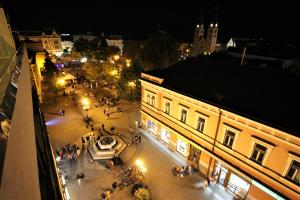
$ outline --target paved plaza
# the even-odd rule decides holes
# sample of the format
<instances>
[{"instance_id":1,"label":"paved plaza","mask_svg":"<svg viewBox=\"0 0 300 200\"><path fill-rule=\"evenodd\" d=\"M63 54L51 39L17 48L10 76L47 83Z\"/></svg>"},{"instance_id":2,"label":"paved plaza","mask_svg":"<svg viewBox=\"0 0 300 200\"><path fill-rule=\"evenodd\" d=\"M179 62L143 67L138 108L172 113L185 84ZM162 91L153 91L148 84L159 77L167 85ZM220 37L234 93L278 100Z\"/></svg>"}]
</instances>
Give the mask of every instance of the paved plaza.
<instances>
[{"instance_id":1,"label":"paved plaza","mask_svg":"<svg viewBox=\"0 0 300 200\"><path fill-rule=\"evenodd\" d=\"M60 167L68 176L66 184L72 200L96 200L101 199L101 193L106 189L111 188L111 184L118 179L118 175L125 169L133 165L137 159L142 160L146 169L144 182L149 186L154 200L173 200L214 199L218 200L225 199L233 199L233 196L212 182L208 188L203 189L203 185L204 177L201 177L197 171L194 171L191 176L181 177L178 176L174 177L171 171L174 164L186 165L184 159L174 152L172 152L143 130L135 128L135 121L139 119L139 105L135 101L134 103L120 100L118 106L123 108L124 112L120 113L114 113L108 118L105 116L103 111L105 107L96 108L92 105L87 115L92 118L95 129L104 124L107 129L112 126L116 127L115 132L120 133L122 138L127 144L131 143L131 136L133 131L141 135L141 143L127 147L120 155L124 165L120 166L115 166L108 172L105 167L105 161L98 161L90 162L91 158L87 150L82 150L75 162L65 161ZM68 144L77 144L81 146L81 136L88 134L91 130L86 128L84 120L86 113L82 110L81 105L75 102L69 97L62 96L57 98L55 105L50 105L45 108L45 118L53 149L60 148ZM124 187L113 192L111 196L111 200L124 199L122 200L134 199L130 192L131 187ZM85 173L85 177L80 183L75 179L76 175L81 172ZM105 89L100 89L96 92L101 96L110 92ZM59 109L64 109L66 112L65 116L58 115ZM113 111L114 108L109 108Z\"/></svg>"}]
</instances>

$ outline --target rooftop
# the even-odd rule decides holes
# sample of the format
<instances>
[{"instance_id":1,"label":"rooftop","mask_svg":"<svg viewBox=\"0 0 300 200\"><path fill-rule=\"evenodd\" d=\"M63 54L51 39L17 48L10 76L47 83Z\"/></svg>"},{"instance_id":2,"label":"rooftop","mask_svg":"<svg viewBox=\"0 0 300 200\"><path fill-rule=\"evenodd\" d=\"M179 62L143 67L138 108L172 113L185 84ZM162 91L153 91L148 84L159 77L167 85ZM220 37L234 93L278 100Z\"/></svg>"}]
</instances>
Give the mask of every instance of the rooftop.
<instances>
[{"instance_id":1,"label":"rooftop","mask_svg":"<svg viewBox=\"0 0 300 200\"><path fill-rule=\"evenodd\" d=\"M202 60L195 58L190 58L164 69L160 69L147 72L147 74L164 79L161 86L210 104L215 105L227 110L248 118L300 137L300 127L297 116L300 111L300 95L296 95L300 90L300 79L299 75L281 71L250 66L242 66L230 63L215 62Z\"/></svg>"}]
</instances>

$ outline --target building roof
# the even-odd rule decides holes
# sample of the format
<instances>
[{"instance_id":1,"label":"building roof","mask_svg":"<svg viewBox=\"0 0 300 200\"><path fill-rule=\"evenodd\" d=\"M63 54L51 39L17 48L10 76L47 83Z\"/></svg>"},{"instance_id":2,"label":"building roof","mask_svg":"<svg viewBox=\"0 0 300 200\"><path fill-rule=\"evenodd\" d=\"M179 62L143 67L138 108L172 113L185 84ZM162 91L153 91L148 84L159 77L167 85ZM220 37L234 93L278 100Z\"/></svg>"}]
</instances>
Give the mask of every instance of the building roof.
<instances>
[{"instance_id":1,"label":"building roof","mask_svg":"<svg viewBox=\"0 0 300 200\"><path fill-rule=\"evenodd\" d=\"M155 70L147 72L147 74L164 79L162 86L185 95L220 107L227 110L248 118L300 137L300 125L298 119L298 113L300 113L300 95L296 95L300 90L300 79L299 75L289 73L284 71L274 70L256 67L242 66L230 63L215 62L209 61L204 61L197 58L190 58L161 70Z\"/></svg>"}]
</instances>

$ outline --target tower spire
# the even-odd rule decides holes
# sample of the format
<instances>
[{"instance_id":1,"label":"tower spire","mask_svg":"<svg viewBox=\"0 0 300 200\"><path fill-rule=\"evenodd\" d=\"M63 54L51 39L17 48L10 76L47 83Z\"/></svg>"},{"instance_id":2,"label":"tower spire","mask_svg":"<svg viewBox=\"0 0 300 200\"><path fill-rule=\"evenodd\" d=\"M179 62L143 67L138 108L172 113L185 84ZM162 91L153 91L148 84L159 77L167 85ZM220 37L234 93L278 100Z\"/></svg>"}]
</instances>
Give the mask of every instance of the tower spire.
<instances>
[{"instance_id":1,"label":"tower spire","mask_svg":"<svg viewBox=\"0 0 300 200\"><path fill-rule=\"evenodd\" d=\"M204 24L203 11L202 7L201 10L201 16L200 23L203 24Z\"/></svg>"}]
</instances>

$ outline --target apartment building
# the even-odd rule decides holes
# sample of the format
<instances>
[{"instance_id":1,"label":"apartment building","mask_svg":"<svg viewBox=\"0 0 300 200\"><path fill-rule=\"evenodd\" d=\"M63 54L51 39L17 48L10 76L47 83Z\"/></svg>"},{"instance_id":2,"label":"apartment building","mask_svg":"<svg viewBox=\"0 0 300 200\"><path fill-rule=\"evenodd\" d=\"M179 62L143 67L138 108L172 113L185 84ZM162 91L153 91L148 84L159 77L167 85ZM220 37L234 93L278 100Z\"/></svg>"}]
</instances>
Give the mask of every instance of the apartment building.
<instances>
[{"instance_id":1,"label":"apartment building","mask_svg":"<svg viewBox=\"0 0 300 200\"><path fill-rule=\"evenodd\" d=\"M141 79L141 120L143 128L151 135L169 148L183 157L195 168L201 173L214 179L217 183L243 199L300 199L300 126L296 117L300 110L300 97L294 94L300 89L300 80L298 75L252 67L248 68L237 65L205 61L201 61L196 58L191 58L162 70L154 70L142 74Z\"/></svg>"}]
</instances>

